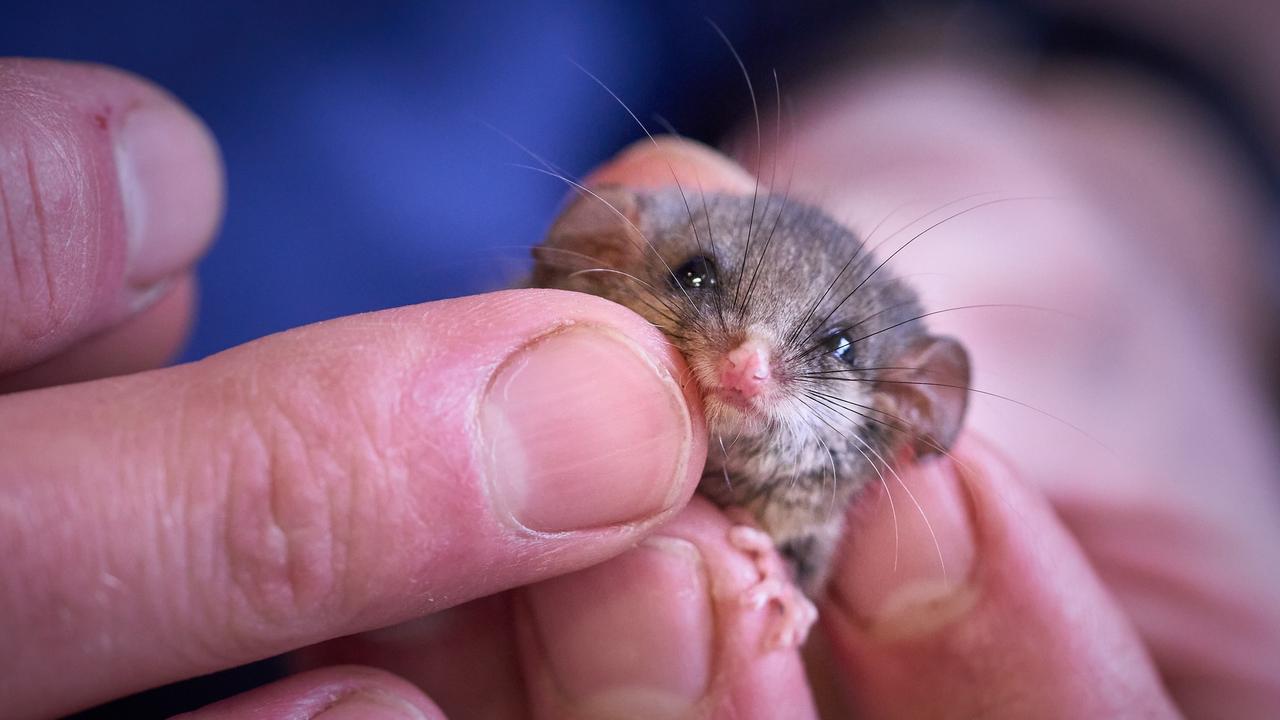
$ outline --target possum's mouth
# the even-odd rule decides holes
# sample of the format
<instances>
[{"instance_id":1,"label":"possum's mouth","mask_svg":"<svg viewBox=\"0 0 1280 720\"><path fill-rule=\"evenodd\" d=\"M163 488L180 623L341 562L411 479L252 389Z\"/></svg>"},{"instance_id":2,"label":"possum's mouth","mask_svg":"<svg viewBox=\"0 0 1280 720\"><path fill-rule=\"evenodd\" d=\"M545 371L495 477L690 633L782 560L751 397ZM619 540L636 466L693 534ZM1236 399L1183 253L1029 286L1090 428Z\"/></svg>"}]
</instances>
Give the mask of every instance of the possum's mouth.
<instances>
[{"instance_id":1,"label":"possum's mouth","mask_svg":"<svg viewBox=\"0 0 1280 720\"><path fill-rule=\"evenodd\" d=\"M768 423L768 415L759 400L744 398L740 395L717 388L703 392L704 407L709 429L712 433L729 437L746 433L751 434L762 430Z\"/></svg>"},{"instance_id":2,"label":"possum's mouth","mask_svg":"<svg viewBox=\"0 0 1280 720\"><path fill-rule=\"evenodd\" d=\"M778 400L771 392L749 396L724 385L717 371L717 363L720 359L720 353L692 353L687 356L693 377L703 399L705 414L711 432L727 437L758 432L768 425L771 407Z\"/></svg>"},{"instance_id":3,"label":"possum's mouth","mask_svg":"<svg viewBox=\"0 0 1280 720\"><path fill-rule=\"evenodd\" d=\"M740 414L748 416L761 413L757 401L747 398L737 393L717 388L706 392L705 399L714 401L725 407L734 409Z\"/></svg>"}]
</instances>

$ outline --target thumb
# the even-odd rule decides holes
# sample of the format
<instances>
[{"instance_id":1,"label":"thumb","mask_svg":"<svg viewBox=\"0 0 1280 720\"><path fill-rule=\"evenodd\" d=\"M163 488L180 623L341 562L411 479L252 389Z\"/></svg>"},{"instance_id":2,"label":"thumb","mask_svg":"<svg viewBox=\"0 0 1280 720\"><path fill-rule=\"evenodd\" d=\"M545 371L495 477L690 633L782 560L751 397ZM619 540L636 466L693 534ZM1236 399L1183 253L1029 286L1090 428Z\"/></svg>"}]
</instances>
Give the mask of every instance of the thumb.
<instances>
[{"instance_id":1,"label":"thumb","mask_svg":"<svg viewBox=\"0 0 1280 720\"><path fill-rule=\"evenodd\" d=\"M161 299L186 277L212 237L221 215L223 174L214 140L203 124L174 98L145 80L108 67L56 61L0 58L0 374L7 374L47 360L134 317ZM144 343L97 349L94 360L122 370L156 363ZM161 335L172 348L177 330L186 325L184 312L147 320L151 336ZM79 379L92 372L86 368L68 374Z\"/></svg>"},{"instance_id":2,"label":"thumb","mask_svg":"<svg viewBox=\"0 0 1280 720\"><path fill-rule=\"evenodd\" d=\"M952 455L908 469L879 495L859 504L824 612L835 654L842 659L859 717L1163 717L1176 715L1151 662L1134 631L1043 498L1034 489L1018 481L989 450L968 439Z\"/></svg>"}]
</instances>

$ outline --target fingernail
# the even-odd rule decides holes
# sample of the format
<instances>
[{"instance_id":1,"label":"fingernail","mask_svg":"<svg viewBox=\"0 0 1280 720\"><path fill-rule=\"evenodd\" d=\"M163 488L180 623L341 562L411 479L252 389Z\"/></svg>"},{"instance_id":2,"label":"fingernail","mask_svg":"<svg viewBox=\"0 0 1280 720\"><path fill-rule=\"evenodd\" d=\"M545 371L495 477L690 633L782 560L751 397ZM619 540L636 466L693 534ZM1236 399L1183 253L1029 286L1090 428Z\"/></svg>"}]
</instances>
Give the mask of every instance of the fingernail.
<instances>
[{"instance_id":1,"label":"fingernail","mask_svg":"<svg viewBox=\"0 0 1280 720\"><path fill-rule=\"evenodd\" d=\"M706 693L711 671L713 616L705 566L697 548L686 540L655 536L630 552L593 568L536 585L527 591L531 616L552 680L563 702L576 711L572 715L606 720L626 718L683 718Z\"/></svg>"},{"instance_id":2,"label":"fingernail","mask_svg":"<svg viewBox=\"0 0 1280 720\"><path fill-rule=\"evenodd\" d=\"M173 103L145 103L131 110L122 118L115 136L115 158L123 202L127 241L126 279L134 288L146 288L188 267L195 262L214 234L221 212L221 204L222 188L221 164L215 142L207 129L195 116Z\"/></svg>"},{"instance_id":3,"label":"fingernail","mask_svg":"<svg viewBox=\"0 0 1280 720\"><path fill-rule=\"evenodd\" d=\"M482 403L480 421L489 478L496 503L520 524L533 530L553 532L604 526L644 519L672 506L683 495L691 444L691 421L680 390L666 369L623 338L604 328L579 326L545 336L519 351L500 368Z\"/></svg>"},{"instance_id":4,"label":"fingernail","mask_svg":"<svg viewBox=\"0 0 1280 720\"><path fill-rule=\"evenodd\" d=\"M313 717L313 720L426 720L426 716L417 708L402 698L388 693L364 690L345 696Z\"/></svg>"},{"instance_id":5,"label":"fingernail","mask_svg":"<svg viewBox=\"0 0 1280 720\"><path fill-rule=\"evenodd\" d=\"M904 639L929 633L962 614L972 604L973 594L969 582L977 553L968 493L952 459L938 458L899 470L901 483L890 473L888 482L863 499L852 520L836 578L839 604L874 635Z\"/></svg>"}]
</instances>

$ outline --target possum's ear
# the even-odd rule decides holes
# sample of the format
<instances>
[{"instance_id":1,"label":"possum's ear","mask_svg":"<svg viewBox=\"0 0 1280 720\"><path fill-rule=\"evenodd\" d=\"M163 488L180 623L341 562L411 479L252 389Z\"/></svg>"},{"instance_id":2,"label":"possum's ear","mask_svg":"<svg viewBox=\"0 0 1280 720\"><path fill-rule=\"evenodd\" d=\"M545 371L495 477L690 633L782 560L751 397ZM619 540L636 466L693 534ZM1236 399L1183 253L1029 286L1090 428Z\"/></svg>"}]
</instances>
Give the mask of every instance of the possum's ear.
<instances>
[{"instance_id":1,"label":"possum's ear","mask_svg":"<svg viewBox=\"0 0 1280 720\"><path fill-rule=\"evenodd\" d=\"M636 192L619 186L606 185L591 188L589 192L580 190L552 226L544 243L533 250L535 265L535 282L565 272L592 267L633 268L642 260L646 242L639 229L640 202Z\"/></svg>"},{"instance_id":2,"label":"possum's ear","mask_svg":"<svg viewBox=\"0 0 1280 720\"><path fill-rule=\"evenodd\" d=\"M878 378L878 389L891 399L892 413L902 420L888 420L894 424L909 424L914 449L918 457L928 456L949 448L960 430L967 407L970 366L967 352L958 341L947 337L925 336L914 341L890 364L898 369L887 371Z\"/></svg>"}]
</instances>

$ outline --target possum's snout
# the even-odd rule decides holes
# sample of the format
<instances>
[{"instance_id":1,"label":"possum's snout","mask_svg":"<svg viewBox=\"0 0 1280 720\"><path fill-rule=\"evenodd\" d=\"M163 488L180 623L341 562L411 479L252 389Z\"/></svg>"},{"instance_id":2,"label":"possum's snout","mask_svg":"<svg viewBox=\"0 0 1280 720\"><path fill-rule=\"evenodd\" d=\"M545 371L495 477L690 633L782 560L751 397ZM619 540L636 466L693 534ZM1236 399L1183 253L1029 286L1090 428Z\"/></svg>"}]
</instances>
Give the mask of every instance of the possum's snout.
<instances>
[{"instance_id":1,"label":"possum's snout","mask_svg":"<svg viewBox=\"0 0 1280 720\"><path fill-rule=\"evenodd\" d=\"M720 430L738 432L744 427L756 427L775 415L785 397L780 381L782 375L775 343L770 340L768 334L749 330L739 335L741 339L724 343L712 342L698 352L694 363L709 410L708 417Z\"/></svg>"},{"instance_id":2,"label":"possum's snout","mask_svg":"<svg viewBox=\"0 0 1280 720\"><path fill-rule=\"evenodd\" d=\"M772 380L772 369L771 350L767 343L755 338L748 338L737 347L725 354L718 365L720 389L740 395L745 400L751 400L765 393Z\"/></svg>"}]
</instances>

